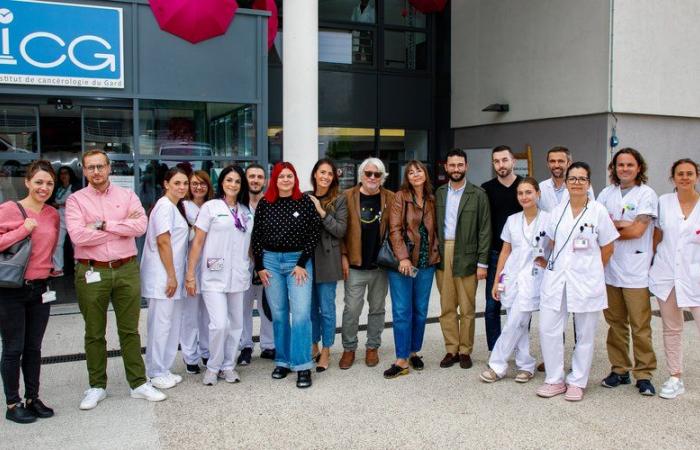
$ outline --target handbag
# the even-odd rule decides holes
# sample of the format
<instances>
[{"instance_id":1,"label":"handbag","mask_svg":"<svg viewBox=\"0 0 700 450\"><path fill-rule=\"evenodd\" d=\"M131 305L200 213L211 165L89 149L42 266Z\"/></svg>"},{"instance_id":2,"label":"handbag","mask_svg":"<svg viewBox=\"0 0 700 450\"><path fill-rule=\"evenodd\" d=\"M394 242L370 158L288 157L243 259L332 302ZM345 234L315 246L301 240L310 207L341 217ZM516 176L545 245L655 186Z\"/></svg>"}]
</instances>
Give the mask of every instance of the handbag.
<instances>
[{"instance_id":1,"label":"handbag","mask_svg":"<svg viewBox=\"0 0 700 450\"><path fill-rule=\"evenodd\" d=\"M389 231L387 230L377 256L377 265L383 268L398 271L399 265L399 261L396 257L391 245L389 237ZM411 254L415 245L408 237L406 230L404 229L403 233L404 240L409 254ZM407 208L404 208L403 224L406 223Z\"/></svg>"},{"instance_id":2,"label":"handbag","mask_svg":"<svg viewBox=\"0 0 700 450\"><path fill-rule=\"evenodd\" d=\"M7 288L18 288L24 286L24 277L31 252L32 245L30 236L27 237L9 247L9 248L0 253L0 287ZM15 202L25 220L27 217L26 211L19 202Z\"/></svg>"}]
</instances>

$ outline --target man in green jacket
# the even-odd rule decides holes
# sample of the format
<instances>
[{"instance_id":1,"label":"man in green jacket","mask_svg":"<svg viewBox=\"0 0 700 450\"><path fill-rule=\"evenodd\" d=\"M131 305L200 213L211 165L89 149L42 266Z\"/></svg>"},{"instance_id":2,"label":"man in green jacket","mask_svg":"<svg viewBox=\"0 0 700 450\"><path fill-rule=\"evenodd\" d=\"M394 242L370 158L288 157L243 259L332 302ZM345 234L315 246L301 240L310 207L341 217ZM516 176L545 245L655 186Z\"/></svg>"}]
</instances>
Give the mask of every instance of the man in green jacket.
<instances>
[{"instance_id":1,"label":"man in green jacket","mask_svg":"<svg viewBox=\"0 0 700 450\"><path fill-rule=\"evenodd\" d=\"M448 154L444 168L450 180L447 184L439 187L436 192L436 208L440 256L441 260L436 274L437 284L441 297L441 312L440 321L447 353L439 365L444 368L450 367L459 361L461 368L467 369L472 366L471 355L474 341L475 297L478 280L486 279L491 236L490 213L488 199L484 190L468 182L465 177L468 169L467 156L462 149L453 149Z\"/></svg>"}]
</instances>

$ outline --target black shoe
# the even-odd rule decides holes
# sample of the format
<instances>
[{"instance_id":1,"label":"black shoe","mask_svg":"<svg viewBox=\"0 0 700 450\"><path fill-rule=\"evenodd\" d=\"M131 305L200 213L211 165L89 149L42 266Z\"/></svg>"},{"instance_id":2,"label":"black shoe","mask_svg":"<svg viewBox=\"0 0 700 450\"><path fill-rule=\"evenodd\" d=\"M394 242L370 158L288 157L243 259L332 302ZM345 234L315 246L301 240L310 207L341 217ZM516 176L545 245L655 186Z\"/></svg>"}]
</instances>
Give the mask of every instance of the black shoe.
<instances>
[{"instance_id":1,"label":"black shoe","mask_svg":"<svg viewBox=\"0 0 700 450\"><path fill-rule=\"evenodd\" d=\"M629 372L622 374L616 374L615 372L611 372L606 378L602 380L601 385L608 388L613 388L618 386L622 384L630 384L631 382Z\"/></svg>"},{"instance_id":2,"label":"black shoe","mask_svg":"<svg viewBox=\"0 0 700 450\"><path fill-rule=\"evenodd\" d=\"M277 366L276 366L271 375L273 379L281 379L286 378L286 377L289 373L291 370L285 367Z\"/></svg>"},{"instance_id":3,"label":"black shoe","mask_svg":"<svg viewBox=\"0 0 700 450\"><path fill-rule=\"evenodd\" d=\"M202 364L205 368L206 366L207 368L208 358L201 357L203 358L201 358Z\"/></svg>"},{"instance_id":4,"label":"black shoe","mask_svg":"<svg viewBox=\"0 0 700 450\"><path fill-rule=\"evenodd\" d=\"M263 349L260 354L260 358L265 359L274 360L276 356L276 352L275 349Z\"/></svg>"},{"instance_id":5,"label":"black shoe","mask_svg":"<svg viewBox=\"0 0 700 450\"><path fill-rule=\"evenodd\" d=\"M469 355L460 354L459 356L460 366L463 369L468 369L472 367L473 363Z\"/></svg>"},{"instance_id":6,"label":"black shoe","mask_svg":"<svg viewBox=\"0 0 700 450\"><path fill-rule=\"evenodd\" d=\"M654 387L650 380L644 379L640 379L642 380L637 380L636 385L638 389L640 394L644 396L655 396L656 392Z\"/></svg>"},{"instance_id":7,"label":"black shoe","mask_svg":"<svg viewBox=\"0 0 700 450\"><path fill-rule=\"evenodd\" d=\"M303 370L298 372L298 378L296 384L297 388L307 388L312 386L311 371L309 370Z\"/></svg>"},{"instance_id":8,"label":"black shoe","mask_svg":"<svg viewBox=\"0 0 700 450\"><path fill-rule=\"evenodd\" d=\"M185 363L186 367L186 372L189 374L198 374L201 372L200 368L198 364L189 364Z\"/></svg>"},{"instance_id":9,"label":"black shoe","mask_svg":"<svg viewBox=\"0 0 700 450\"><path fill-rule=\"evenodd\" d=\"M32 411L24 407L23 403L18 403L12 408L7 408L6 415L6 419L20 424L26 424L35 422L37 419L36 415L34 415Z\"/></svg>"},{"instance_id":10,"label":"black shoe","mask_svg":"<svg viewBox=\"0 0 700 450\"><path fill-rule=\"evenodd\" d=\"M39 418L51 418L54 414L54 409L50 408L43 404L42 400L38 399L27 399L25 408Z\"/></svg>"},{"instance_id":11,"label":"black shoe","mask_svg":"<svg viewBox=\"0 0 700 450\"><path fill-rule=\"evenodd\" d=\"M391 379L404 375L408 375L409 373L409 369L407 368L403 368L395 364L392 364L390 368L386 370L383 374L385 379Z\"/></svg>"},{"instance_id":12,"label":"black shoe","mask_svg":"<svg viewBox=\"0 0 700 450\"><path fill-rule=\"evenodd\" d=\"M240 354L237 360L237 364L243 366L248 365L251 363L252 353L253 349L249 347L246 347L242 349Z\"/></svg>"},{"instance_id":13,"label":"black shoe","mask_svg":"<svg viewBox=\"0 0 700 450\"><path fill-rule=\"evenodd\" d=\"M421 356L416 355L412 355L414 356L409 357L409 362L411 366L412 366L414 370L423 370L424 366L424 363Z\"/></svg>"}]
</instances>

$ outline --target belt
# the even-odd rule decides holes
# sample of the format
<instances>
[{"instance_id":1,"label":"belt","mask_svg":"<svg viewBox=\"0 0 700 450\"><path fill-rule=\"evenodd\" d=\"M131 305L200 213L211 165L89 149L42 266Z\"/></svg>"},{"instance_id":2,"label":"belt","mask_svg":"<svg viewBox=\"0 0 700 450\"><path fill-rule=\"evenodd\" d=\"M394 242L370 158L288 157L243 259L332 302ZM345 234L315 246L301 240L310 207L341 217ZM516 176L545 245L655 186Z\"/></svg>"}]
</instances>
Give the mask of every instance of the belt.
<instances>
[{"instance_id":1,"label":"belt","mask_svg":"<svg viewBox=\"0 0 700 450\"><path fill-rule=\"evenodd\" d=\"M42 287L46 285L47 283L47 279L37 279L31 280L25 279L24 281L24 285L27 286L38 286Z\"/></svg>"},{"instance_id":2,"label":"belt","mask_svg":"<svg viewBox=\"0 0 700 450\"><path fill-rule=\"evenodd\" d=\"M101 261L92 260L86 259L77 259L78 262L84 265L101 268L107 268L116 269L134 260L136 256L131 256L124 258L105 262Z\"/></svg>"}]
</instances>

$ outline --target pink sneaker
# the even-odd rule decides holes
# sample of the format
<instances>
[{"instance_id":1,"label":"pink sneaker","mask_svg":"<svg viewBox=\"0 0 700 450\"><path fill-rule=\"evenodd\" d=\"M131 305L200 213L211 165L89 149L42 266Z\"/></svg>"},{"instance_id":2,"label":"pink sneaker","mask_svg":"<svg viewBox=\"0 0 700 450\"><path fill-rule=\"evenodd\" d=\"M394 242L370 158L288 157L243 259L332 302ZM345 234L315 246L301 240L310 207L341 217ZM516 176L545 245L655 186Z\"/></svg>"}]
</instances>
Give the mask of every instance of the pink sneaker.
<instances>
[{"instance_id":1,"label":"pink sneaker","mask_svg":"<svg viewBox=\"0 0 700 450\"><path fill-rule=\"evenodd\" d=\"M545 383L536 390L536 394L541 397L546 398L550 398L567 392L567 386L563 383L551 384Z\"/></svg>"},{"instance_id":2,"label":"pink sneaker","mask_svg":"<svg viewBox=\"0 0 700 450\"><path fill-rule=\"evenodd\" d=\"M565 396L565 400L574 402L577 401L582 401L584 393L583 389L577 386L572 385L568 385L566 391Z\"/></svg>"}]
</instances>

